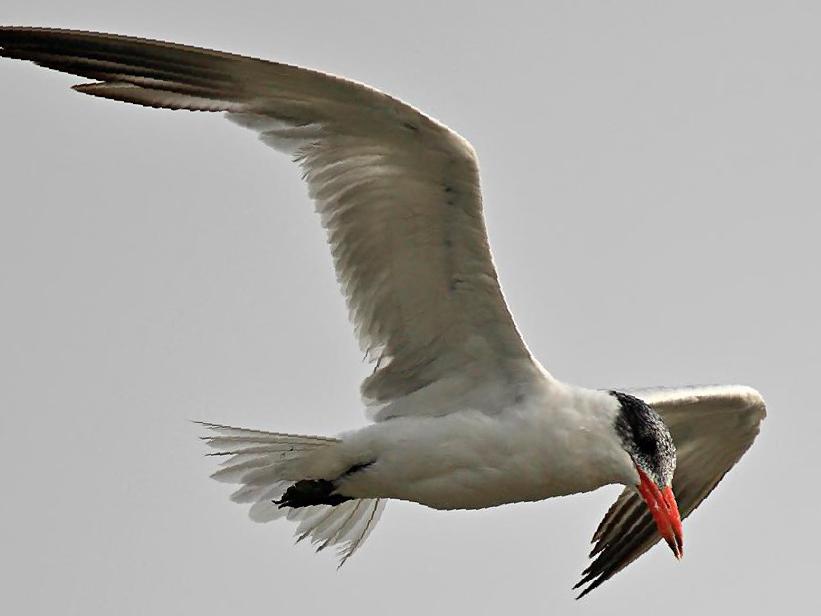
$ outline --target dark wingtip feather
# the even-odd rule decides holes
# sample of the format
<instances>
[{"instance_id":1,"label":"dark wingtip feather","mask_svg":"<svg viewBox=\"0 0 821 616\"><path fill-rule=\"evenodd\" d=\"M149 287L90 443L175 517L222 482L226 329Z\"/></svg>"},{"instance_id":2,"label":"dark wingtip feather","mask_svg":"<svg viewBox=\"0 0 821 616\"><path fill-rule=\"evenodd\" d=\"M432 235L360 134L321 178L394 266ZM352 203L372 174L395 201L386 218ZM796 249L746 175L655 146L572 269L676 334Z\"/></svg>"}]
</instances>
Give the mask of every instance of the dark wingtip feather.
<instances>
[{"instance_id":1,"label":"dark wingtip feather","mask_svg":"<svg viewBox=\"0 0 821 616\"><path fill-rule=\"evenodd\" d=\"M161 41L101 33L43 28L0 27L0 56L31 62L50 69L93 80L97 82L73 87L82 93L151 107L205 111L237 111L248 98L234 75L244 67L261 62L232 54Z\"/></svg>"},{"instance_id":2,"label":"dark wingtip feather","mask_svg":"<svg viewBox=\"0 0 821 616\"><path fill-rule=\"evenodd\" d=\"M575 600L579 600L586 596L593 590L599 586L604 580L600 579L596 580L588 586L581 592L575 597ZM574 590L578 588L582 584L577 584L574 588Z\"/></svg>"}]
</instances>

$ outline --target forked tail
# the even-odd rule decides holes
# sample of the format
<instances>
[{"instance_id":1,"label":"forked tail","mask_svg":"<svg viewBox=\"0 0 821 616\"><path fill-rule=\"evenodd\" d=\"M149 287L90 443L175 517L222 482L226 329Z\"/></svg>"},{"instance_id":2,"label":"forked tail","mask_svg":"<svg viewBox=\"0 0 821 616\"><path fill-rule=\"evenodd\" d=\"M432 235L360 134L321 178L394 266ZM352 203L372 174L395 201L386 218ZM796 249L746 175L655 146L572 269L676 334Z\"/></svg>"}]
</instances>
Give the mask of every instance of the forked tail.
<instances>
[{"instance_id":1,"label":"forked tail","mask_svg":"<svg viewBox=\"0 0 821 616\"><path fill-rule=\"evenodd\" d=\"M348 499L333 505L326 504L296 507L289 507L286 492L296 484L314 483L302 481L306 478L299 472L312 455L339 442L333 438L274 433L230 427L216 424L198 422L211 432L202 439L217 451L206 455L226 457L212 477L218 480L242 485L230 497L236 503L252 503L249 514L255 522L266 522L283 517L298 524L296 529L297 543L308 537L319 552L329 546L337 546L341 566L362 544L378 520L384 507L384 499Z\"/></svg>"}]
</instances>

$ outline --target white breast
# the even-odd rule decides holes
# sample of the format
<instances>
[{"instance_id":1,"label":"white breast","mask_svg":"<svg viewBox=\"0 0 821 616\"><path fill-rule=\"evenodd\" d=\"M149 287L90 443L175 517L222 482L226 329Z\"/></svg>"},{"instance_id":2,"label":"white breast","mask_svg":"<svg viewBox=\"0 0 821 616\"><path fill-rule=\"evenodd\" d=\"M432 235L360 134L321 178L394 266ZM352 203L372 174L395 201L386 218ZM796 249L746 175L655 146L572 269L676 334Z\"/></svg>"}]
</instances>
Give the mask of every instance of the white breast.
<instances>
[{"instance_id":1,"label":"white breast","mask_svg":"<svg viewBox=\"0 0 821 616\"><path fill-rule=\"evenodd\" d=\"M616 437L613 426L618 407L617 401L607 393L580 389L554 383L552 387L525 397L520 403L494 414L471 410L461 411L438 417L403 417L369 426L344 438L339 453L357 463L373 461L371 465L340 482L339 492L356 497L389 497L418 502L438 509L481 508L512 502L541 500L549 497L593 490L606 484L636 482L637 478L632 463Z\"/></svg>"}]
</instances>

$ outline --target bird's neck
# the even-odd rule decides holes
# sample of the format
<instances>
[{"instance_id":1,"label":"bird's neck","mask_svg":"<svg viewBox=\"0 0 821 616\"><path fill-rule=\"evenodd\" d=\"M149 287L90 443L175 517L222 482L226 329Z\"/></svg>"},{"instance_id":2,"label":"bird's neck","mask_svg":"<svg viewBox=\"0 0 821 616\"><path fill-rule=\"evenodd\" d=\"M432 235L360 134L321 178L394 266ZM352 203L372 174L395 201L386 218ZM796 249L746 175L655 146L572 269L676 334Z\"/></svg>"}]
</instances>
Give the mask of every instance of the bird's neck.
<instances>
[{"instance_id":1,"label":"bird's neck","mask_svg":"<svg viewBox=\"0 0 821 616\"><path fill-rule=\"evenodd\" d=\"M638 478L634 464L616 432L616 423L620 410L619 402L608 391L592 390L554 382L547 393L534 422L534 429L538 430L551 453L546 453L550 462L559 465L577 489L573 491L590 491L602 486L614 483L636 485Z\"/></svg>"}]
</instances>

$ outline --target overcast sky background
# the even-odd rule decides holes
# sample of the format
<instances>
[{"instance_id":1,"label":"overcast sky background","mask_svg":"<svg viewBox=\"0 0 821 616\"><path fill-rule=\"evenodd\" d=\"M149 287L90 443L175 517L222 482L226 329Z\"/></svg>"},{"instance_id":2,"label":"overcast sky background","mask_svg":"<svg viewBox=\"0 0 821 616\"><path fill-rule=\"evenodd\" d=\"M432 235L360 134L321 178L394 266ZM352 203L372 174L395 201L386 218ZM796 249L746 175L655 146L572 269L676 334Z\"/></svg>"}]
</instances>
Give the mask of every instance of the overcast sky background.
<instances>
[{"instance_id":1,"label":"overcast sky background","mask_svg":"<svg viewBox=\"0 0 821 616\"><path fill-rule=\"evenodd\" d=\"M580 603L569 589L586 563L589 536L620 489L478 512L441 513L406 503L392 502L364 548L339 573L332 555L293 545L290 524L255 525L227 498L232 488L207 479L214 467L189 418L257 428L331 435L364 424L357 384L367 371L351 334L320 227L294 165L217 115L157 111L83 96L67 89L78 80L19 62L0 61L0 462L4 471L0 499L0 612L42 614L497 614L501 613L658 614L809 612L818 606L818 409L821 224L821 4L814 2L550 2L523 4L347 2L58 1L2 0L0 23L90 29L167 39L284 61L349 76L409 101L466 136L479 152L490 238L508 301L530 348L561 379L595 388L739 382L757 387L768 401L769 416L753 449L685 524L687 555L680 564L660 545Z\"/></svg>"}]
</instances>

